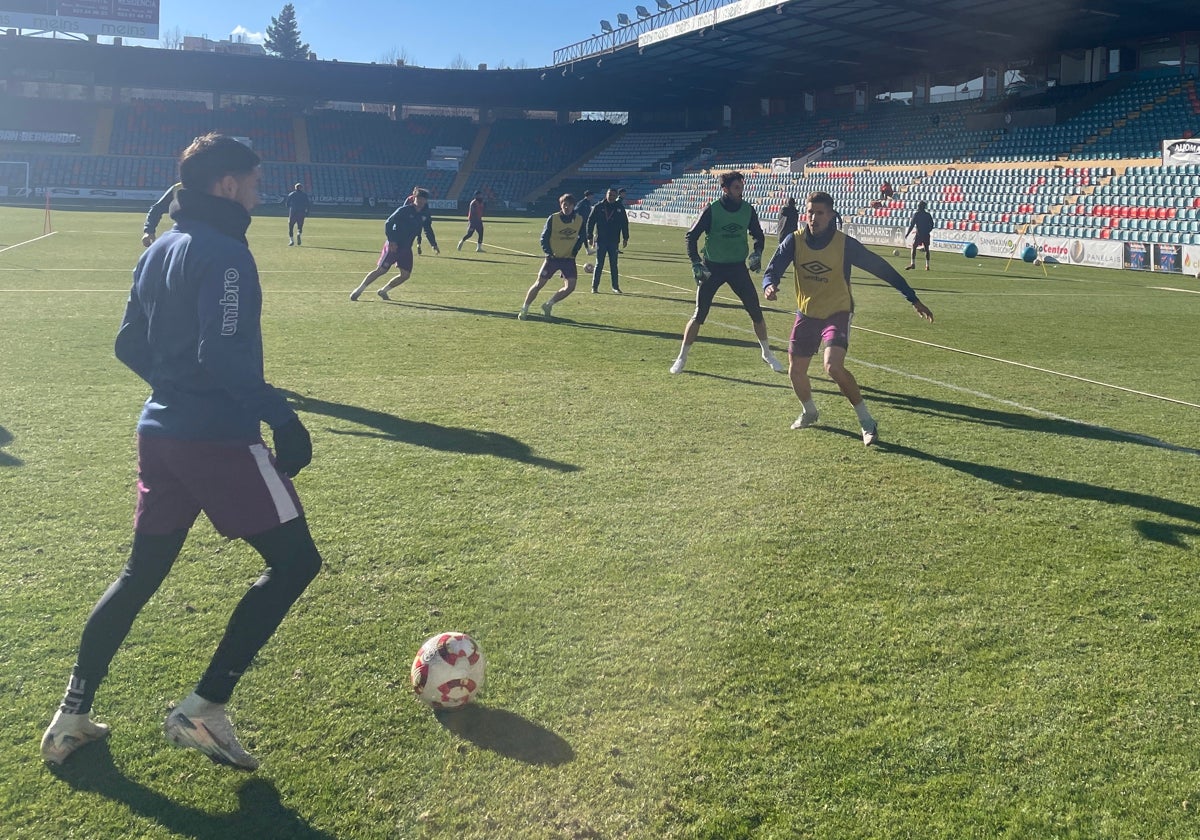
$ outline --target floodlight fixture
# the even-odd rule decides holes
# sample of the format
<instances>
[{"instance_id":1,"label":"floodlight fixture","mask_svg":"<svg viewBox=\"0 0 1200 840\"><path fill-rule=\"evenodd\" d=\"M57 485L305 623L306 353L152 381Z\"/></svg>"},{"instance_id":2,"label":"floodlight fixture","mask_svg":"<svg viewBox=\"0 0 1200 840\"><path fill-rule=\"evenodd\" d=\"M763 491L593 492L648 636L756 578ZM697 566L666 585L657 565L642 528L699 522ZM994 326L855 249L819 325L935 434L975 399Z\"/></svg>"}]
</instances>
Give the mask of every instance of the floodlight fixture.
<instances>
[{"instance_id":1,"label":"floodlight fixture","mask_svg":"<svg viewBox=\"0 0 1200 840\"><path fill-rule=\"evenodd\" d=\"M645 6L641 5L636 5L635 10L638 16L643 19L648 18L652 16L651 12L648 11Z\"/></svg>"},{"instance_id":2,"label":"floodlight fixture","mask_svg":"<svg viewBox=\"0 0 1200 840\"><path fill-rule=\"evenodd\" d=\"M631 23L631 21L627 14L623 13L618 13L617 18L619 26L629 26Z\"/></svg>"},{"instance_id":3,"label":"floodlight fixture","mask_svg":"<svg viewBox=\"0 0 1200 840\"><path fill-rule=\"evenodd\" d=\"M656 3L659 10L664 11L668 11L673 8L671 4L668 0L656 0Z\"/></svg>"},{"instance_id":4,"label":"floodlight fixture","mask_svg":"<svg viewBox=\"0 0 1200 840\"><path fill-rule=\"evenodd\" d=\"M611 23L607 20L602 19L600 22L600 26L603 32L607 33L611 33L613 31L613 27Z\"/></svg>"}]
</instances>

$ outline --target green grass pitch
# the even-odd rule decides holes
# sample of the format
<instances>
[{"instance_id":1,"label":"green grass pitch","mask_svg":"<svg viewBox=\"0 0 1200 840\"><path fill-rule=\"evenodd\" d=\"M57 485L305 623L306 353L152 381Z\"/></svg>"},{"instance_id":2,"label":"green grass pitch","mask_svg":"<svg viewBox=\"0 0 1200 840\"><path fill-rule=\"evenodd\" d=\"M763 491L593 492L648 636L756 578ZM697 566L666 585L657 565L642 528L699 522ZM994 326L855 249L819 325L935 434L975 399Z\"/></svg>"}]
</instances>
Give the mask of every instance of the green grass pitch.
<instances>
[{"instance_id":1,"label":"green grass pitch","mask_svg":"<svg viewBox=\"0 0 1200 840\"><path fill-rule=\"evenodd\" d=\"M377 259L383 219L310 218L302 247L288 248L284 219L259 216L248 233L263 277L267 379L290 394L314 438L315 460L296 480L326 566L243 680L230 707L244 742L264 763L253 776L218 767L163 740L162 716L198 679L235 602L261 569L247 545L222 541L202 518L167 582L141 615L97 699L96 714L114 733L53 772L40 762L37 742L62 693L87 612L123 564L131 540L135 422L148 388L113 358L112 344L139 251L140 213L54 212L55 235L42 238L42 209L0 209L0 834L7 838L711 838L1187 838L1200 836L1200 586L1200 283L1190 276L1098 271L934 254L934 271L905 272L938 319L929 326L885 283L858 275L850 364L880 425L883 444L865 449L851 408L814 364L820 427L789 431L799 408L786 379L762 364L744 311L722 294L681 376L667 374L694 303L682 230L637 226L621 262L623 297L583 289L556 307L557 322L514 317L537 268L540 220L487 219L487 252L455 251L465 220L438 218L441 256L425 253L391 303L347 296ZM410 696L408 665L425 637L450 628L473 633L489 657L488 685L472 709L436 717ZM773 345L782 358L793 319L786 299L766 309Z\"/></svg>"}]
</instances>

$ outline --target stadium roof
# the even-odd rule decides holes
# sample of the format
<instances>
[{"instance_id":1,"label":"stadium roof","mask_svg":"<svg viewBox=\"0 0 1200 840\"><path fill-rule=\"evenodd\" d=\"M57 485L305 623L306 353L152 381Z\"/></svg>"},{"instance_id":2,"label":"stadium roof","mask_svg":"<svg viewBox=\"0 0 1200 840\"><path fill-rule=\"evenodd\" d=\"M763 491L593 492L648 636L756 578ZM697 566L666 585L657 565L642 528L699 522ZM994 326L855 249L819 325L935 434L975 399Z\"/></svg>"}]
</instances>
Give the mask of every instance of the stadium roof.
<instances>
[{"instance_id":1,"label":"stadium roof","mask_svg":"<svg viewBox=\"0 0 1200 840\"><path fill-rule=\"evenodd\" d=\"M998 68L1026 60L1035 64L1058 53L1105 45L1120 46L1159 37L1180 43L1180 32L1200 32L1200 0L1115 1L1111 0L827 0L781 0L775 5L701 29L682 20L675 26L683 33L656 42L648 35L624 45L588 52L597 41L582 42L573 61L534 70L452 70L254 57L109 46L62 40L0 36L0 76L146 88L172 88L318 99L501 108L637 111L696 105L736 104L747 99L788 97L850 83L888 84L919 74L930 74L934 84L961 82L990 66ZM725 8L742 7L758 0L743 0Z\"/></svg>"}]
</instances>

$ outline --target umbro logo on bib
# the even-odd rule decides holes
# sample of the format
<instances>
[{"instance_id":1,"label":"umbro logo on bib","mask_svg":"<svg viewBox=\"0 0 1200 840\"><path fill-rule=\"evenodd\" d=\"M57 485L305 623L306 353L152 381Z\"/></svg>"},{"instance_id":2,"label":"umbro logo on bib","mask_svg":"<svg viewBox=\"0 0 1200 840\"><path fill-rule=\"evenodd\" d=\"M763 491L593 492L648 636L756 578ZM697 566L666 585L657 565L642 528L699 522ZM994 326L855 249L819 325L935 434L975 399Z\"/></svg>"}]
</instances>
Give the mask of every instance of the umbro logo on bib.
<instances>
[{"instance_id":1,"label":"umbro logo on bib","mask_svg":"<svg viewBox=\"0 0 1200 840\"><path fill-rule=\"evenodd\" d=\"M821 275L830 272L832 268L818 261L809 261L800 265L800 268L811 275Z\"/></svg>"}]
</instances>

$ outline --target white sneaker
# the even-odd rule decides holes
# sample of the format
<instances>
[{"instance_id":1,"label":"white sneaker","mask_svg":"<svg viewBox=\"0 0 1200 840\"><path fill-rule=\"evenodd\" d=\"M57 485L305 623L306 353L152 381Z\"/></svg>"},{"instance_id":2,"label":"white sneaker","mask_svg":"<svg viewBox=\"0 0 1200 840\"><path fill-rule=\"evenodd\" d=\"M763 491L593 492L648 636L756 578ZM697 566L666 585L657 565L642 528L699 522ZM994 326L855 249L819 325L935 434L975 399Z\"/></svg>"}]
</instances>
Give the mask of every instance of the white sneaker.
<instances>
[{"instance_id":1,"label":"white sneaker","mask_svg":"<svg viewBox=\"0 0 1200 840\"><path fill-rule=\"evenodd\" d=\"M482 246L478 244L475 250L477 251L475 252L483 253L485 252Z\"/></svg>"},{"instance_id":2,"label":"white sneaker","mask_svg":"<svg viewBox=\"0 0 1200 840\"><path fill-rule=\"evenodd\" d=\"M463 243L464 242L460 241L457 246L457 250L461 252L462 251Z\"/></svg>"},{"instance_id":3,"label":"white sneaker","mask_svg":"<svg viewBox=\"0 0 1200 840\"><path fill-rule=\"evenodd\" d=\"M677 374L683 371L686 363L685 359L679 357L674 361L669 370L670 374Z\"/></svg>"},{"instance_id":4,"label":"white sneaker","mask_svg":"<svg viewBox=\"0 0 1200 840\"><path fill-rule=\"evenodd\" d=\"M553 318L552 311L552 306L554 305L548 302L541 305L541 308L544 314L545 318L549 320Z\"/></svg>"},{"instance_id":5,"label":"white sneaker","mask_svg":"<svg viewBox=\"0 0 1200 840\"><path fill-rule=\"evenodd\" d=\"M819 419L819 411L811 412L803 411L796 421L792 423L791 428L794 430L807 428L817 423Z\"/></svg>"},{"instance_id":6,"label":"white sneaker","mask_svg":"<svg viewBox=\"0 0 1200 840\"><path fill-rule=\"evenodd\" d=\"M390 301L390 298L387 293L386 289L378 289L377 294L382 300L386 301Z\"/></svg>"},{"instance_id":7,"label":"white sneaker","mask_svg":"<svg viewBox=\"0 0 1200 840\"><path fill-rule=\"evenodd\" d=\"M291 238L289 238L289 247L294 245L295 244L293 239Z\"/></svg>"},{"instance_id":8,"label":"white sneaker","mask_svg":"<svg viewBox=\"0 0 1200 840\"><path fill-rule=\"evenodd\" d=\"M164 733L169 741L179 747L197 749L209 757L213 762L247 770L256 770L260 762L243 748L238 739L223 704L210 703L192 692L164 720Z\"/></svg>"},{"instance_id":9,"label":"white sneaker","mask_svg":"<svg viewBox=\"0 0 1200 840\"><path fill-rule=\"evenodd\" d=\"M773 371L780 373L785 372L786 369L782 363L771 353L768 351L762 354L763 361L771 367Z\"/></svg>"},{"instance_id":10,"label":"white sneaker","mask_svg":"<svg viewBox=\"0 0 1200 840\"><path fill-rule=\"evenodd\" d=\"M40 747L42 757L47 762L59 766L75 751L86 744L107 737L110 731L108 725L94 722L88 714L68 714L58 710L43 736Z\"/></svg>"},{"instance_id":11,"label":"white sneaker","mask_svg":"<svg viewBox=\"0 0 1200 840\"><path fill-rule=\"evenodd\" d=\"M862 429L862 436L864 445L869 447L874 445L879 441L878 426L877 422L872 425L871 429Z\"/></svg>"}]
</instances>

